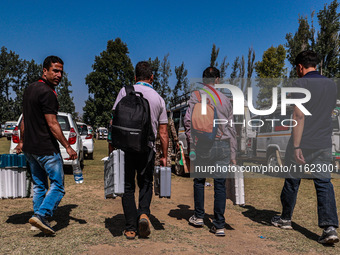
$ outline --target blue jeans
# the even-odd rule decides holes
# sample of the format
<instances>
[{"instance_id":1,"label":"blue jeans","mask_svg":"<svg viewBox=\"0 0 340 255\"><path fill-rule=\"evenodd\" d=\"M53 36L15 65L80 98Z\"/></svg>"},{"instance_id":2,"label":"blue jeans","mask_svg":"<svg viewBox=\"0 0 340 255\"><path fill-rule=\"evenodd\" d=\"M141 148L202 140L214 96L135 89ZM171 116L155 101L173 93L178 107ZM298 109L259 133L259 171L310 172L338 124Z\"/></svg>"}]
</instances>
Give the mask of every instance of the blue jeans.
<instances>
[{"instance_id":1,"label":"blue jeans","mask_svg":"<svg viewBox=\"0 0 340 255\"><path fill-rule=\"evenodd\" d=\"M329 173L321 175L314 173L313 178L317 196L318 224L320 228L324 228L330 226L338 227L338 218L334 190ZM286 178L283 189L281 194L282 212L281 218L287 220L291 220L291 219L296 202L297 194L301 180L301 178ZM302 149L306 164L319 164L323 165L325 164L329 165L332 163L331 148L325 149ZM287 147L285 159L286 165L296 165L294 157L294 150L291 142L290 141Z\"/></svg>"},{"instance_id":2,"label":"blue jeans","mask_svg":"<svg viewBox=\"0 0 340 255\"><path fill-rule=\"evenodd\" d=\"M34 213L44 217L51 217L59 204L65 193L64 188L64 181L63 162L60 153L48 156L41 156L28 153L25 153L28 162L31 170L33 182L33 205ZM48 192L48 177L50 181L50 189Z\"/></svg>"},{"instance_id":3,"label":"blue jeans","mask_svg":"<svg viewBox=\"0 0 340 255\"><path fill-rule=\"evenodd\" d=\"M199 164L203 163L207 165L229 165L230 161L230 146L229 141L214 141L211 149L204 152L197 153L197 160L195 163ZM226 204L226 185L225 187L226 179L224 178L214 178L214 216L213 225L218 229L222 229L225 225L225 219L224 215ZM194 178L194 194L195 212L195 216L199 218L204 218L205 211L204 208L204 190L205 182L206 178Z\"/></svg>"}]
</instances>

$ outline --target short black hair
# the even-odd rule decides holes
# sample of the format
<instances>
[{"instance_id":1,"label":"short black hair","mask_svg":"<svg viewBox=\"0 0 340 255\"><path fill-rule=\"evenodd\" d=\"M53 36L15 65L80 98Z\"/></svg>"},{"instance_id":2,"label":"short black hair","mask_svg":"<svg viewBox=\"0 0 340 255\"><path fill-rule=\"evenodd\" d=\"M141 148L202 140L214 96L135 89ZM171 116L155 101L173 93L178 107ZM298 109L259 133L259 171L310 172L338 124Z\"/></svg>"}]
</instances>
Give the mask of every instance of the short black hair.
<instances>
[{"instance_id":1,"label":"short black hair","mask_svg":"<svg viewBox=\"0 0 340 255\"><path fill-rule=\"evenodd\" d=\"M51 56L46 57L43 63L43 68L46 68L48 71L49 69L52 65L52 63L59 63L63 65L64 65L64 63L62 59L56 56L51 55Z\"/></svg>"},{"instance_id":2,"label":"short black hair","mask_svg":"<svg viewBox=\"0 0 340 255\"><path fill-rule=\"evenodd\" d=\"M215 67L210 67L206 68L203 72L203 83L207 84L213 82L216 78L220 78L220 71Z\"/></svg>"},{"instance_id":3,"label":"short black hair","mask_svg":"<svg viewBox=\"0 0 340 255\"><path fill-rule=\"evenodd\" d=\"M140 61L142 62L138 62L135 68L135 74L137 83L138 81L149 80L153 74L153 71L151 65L146 61Z\"/></svg>"},{"instance_id":4,"label":"short black hair","mask_svg":"<svg viewBox=\"0 0 340 255\"><path fill-rule=\"evenodd\" d=\"M318 66L317 65L320 61L318 56L316 52L310 50L306 50L301 52L296 56L295 61L295 66L297 66L300 64L305 68L314 67Z\"/></svg>"}]
</instances>

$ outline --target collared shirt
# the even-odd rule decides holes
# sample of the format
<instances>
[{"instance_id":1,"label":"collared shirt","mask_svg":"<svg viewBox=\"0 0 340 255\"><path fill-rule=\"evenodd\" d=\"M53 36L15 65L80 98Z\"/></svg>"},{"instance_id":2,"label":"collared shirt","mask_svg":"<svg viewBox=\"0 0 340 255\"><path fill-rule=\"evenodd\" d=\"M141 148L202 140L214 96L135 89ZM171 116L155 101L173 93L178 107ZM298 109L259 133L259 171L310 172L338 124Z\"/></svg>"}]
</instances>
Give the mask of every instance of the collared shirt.
<instances>
[{"instance_id":1,"label":"collared shirt","mask_svg":"<svg viewBox=\"0 0 340 255\"><path fill-rule=\"evenodd\" d=\"M23 152L39 155L52 155L60 152L58 143L56 139L53 135L49 127L44 114L53 114L57 115L59 106L56 95L54 92L54 87L45 80L39 79L40 80L31 84L25 89L23 103L24 129L24 137Z\"/></svg>"},{"instance_id":2,"label":"collared shirt","mask_svg":"<svg viewBox=\"0 0 340 255\"><path fill-rule=\"evenodd\" d=\"M168 122L167 114L166 109L165 103L162 97L154 90L150 84L149 85L151 86L146 86L142 84L138 84L133 85L135 90L135 91L140 92L142 93L144 98L148 100L150 107L150 114L152 127L155 137L157 137L157 133L159 124L167 124ZM115 110L116 106L121 99L126 96L126 91L124 86L120 91L117 97L112 110Z\"/></svg>"},{"instance_id":3,"label":"collared shirt","mask_svg":"<svg viewBox=\"0 0 340 255\"><path fill-rule=\"evenodd\" d=\"M217 117L220 119L227 119L229 124L224 125L220 125L217 132L217 136L219 140L230 140L231 159L236 159L237 143L235 127L230 125L233 116L232 105L229 99L224 94L217 90L216 90L218 94L221 99L221 103L218 101L215 106L217 113ZM189 141L192 142L191 137L191 113L193 109L195 104L199 102L197 98L195 93L192 93L190 98L188 102L188 108L185 115L184 119L184 123L186 135ZM212 98L207 93L207 98L212 102ZM204 87L205 90L210 90L208 87ZM201 89L200 93L204 93Z\"/></svg>"}]
</instances>

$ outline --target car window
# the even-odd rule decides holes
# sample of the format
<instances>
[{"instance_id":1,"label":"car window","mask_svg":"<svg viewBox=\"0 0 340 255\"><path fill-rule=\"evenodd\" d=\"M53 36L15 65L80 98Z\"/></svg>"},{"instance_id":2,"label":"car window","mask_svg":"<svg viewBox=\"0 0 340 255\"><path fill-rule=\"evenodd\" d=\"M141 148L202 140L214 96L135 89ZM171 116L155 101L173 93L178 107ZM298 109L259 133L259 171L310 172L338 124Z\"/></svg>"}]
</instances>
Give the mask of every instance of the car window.
<instances>
[{"instance_id":1,"label":"car window","mask_svg":"<svg viewBox=\"0 0 340 255\"><path fill-rule=\"evenodd\" d=\"M70 124L67 116L63 116L57 115L57 120L59 123L61 127L62 131L70 131Z\"/></svg>"},{"instance_id":2,"label":"car window","mask_svg":"<svg viewBox=\"0 0 340 255\"><path fill-rule=\"evenodd\" d=\"M16 125L10 124L6 125L6 128L4 129L9 130L14 130L14 126Z\"/></svg>"},{"instance_id":3,"label":"car window","mask_svg":"<svg viewBox=\"0 0 340 255\"><path fill-rule=\"evenodd\" d=\"M81 135L87 135L88 133L88 129L86 125L79 125L77 124L78 131L80 134Z\"/></svg>"},{"instance_id":4,"label":"car window","mask_svg":"<svg viewBox=\"0 0 340 255\"><path fill-rule=\"evenodd\" d=\"M264 123L263 126L260 127L260 133L268 133L272 132L272 122L270 121L266 121L266 119L270 119L270 117L268 116L264 116L262 117L261 118L261 119L263 122Z\"/></svg>"},{"instance_id":5,"label":"car window","mask_svg":"<svg viewBox=\"0 0 340 255\"><path fill-rule=\"evenodd\" d=\"M287 114L288 115L281 115L279 112L275 113L273 119L275 119L274 124L274 132L288 131L293 124L291 120L292 118L290 110Z\"/></svg>"}]
</instances>

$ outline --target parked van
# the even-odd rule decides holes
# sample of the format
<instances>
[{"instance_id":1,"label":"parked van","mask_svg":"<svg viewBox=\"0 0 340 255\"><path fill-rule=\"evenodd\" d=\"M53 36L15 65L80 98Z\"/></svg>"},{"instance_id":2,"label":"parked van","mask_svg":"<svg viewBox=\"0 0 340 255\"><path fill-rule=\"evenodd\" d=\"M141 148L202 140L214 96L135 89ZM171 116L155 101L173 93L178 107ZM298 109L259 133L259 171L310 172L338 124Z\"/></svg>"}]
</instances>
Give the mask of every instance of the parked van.
<instances>
[{"instance_id":1,"label":"parked van","mask_svg":"<svg viewBox=\"0 0 340 255\"><path fill-rule=\"evenodd\" d=\"M10 140L14 129L16 125L17 122L15 121L7 121L5 124L4 136L8 137L7 138L7 140Z\"/></svg>"}]
</instances>

